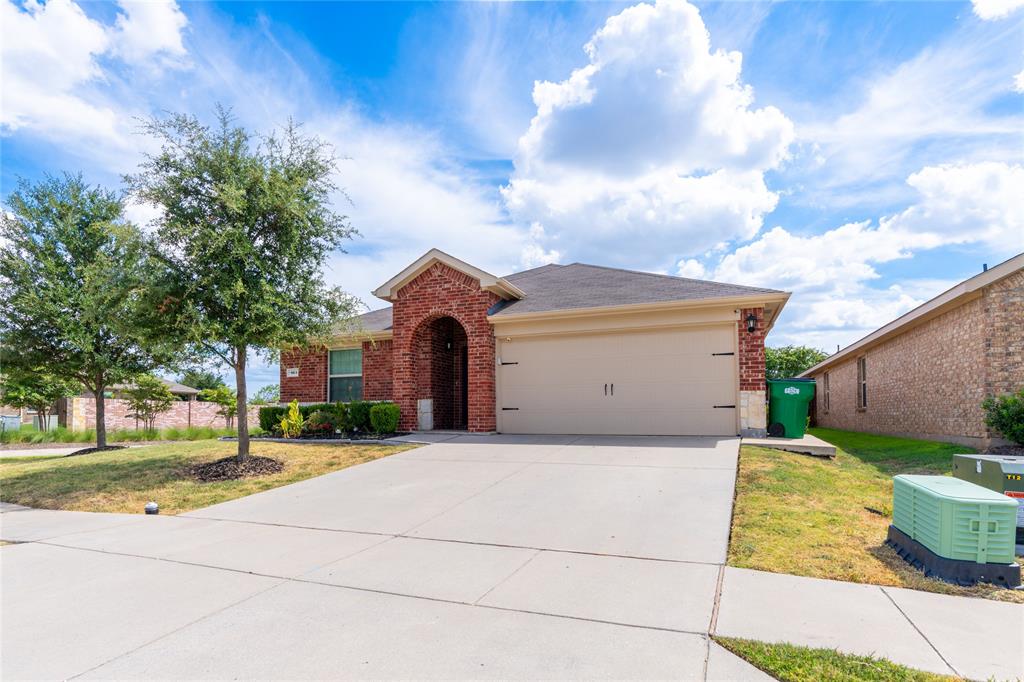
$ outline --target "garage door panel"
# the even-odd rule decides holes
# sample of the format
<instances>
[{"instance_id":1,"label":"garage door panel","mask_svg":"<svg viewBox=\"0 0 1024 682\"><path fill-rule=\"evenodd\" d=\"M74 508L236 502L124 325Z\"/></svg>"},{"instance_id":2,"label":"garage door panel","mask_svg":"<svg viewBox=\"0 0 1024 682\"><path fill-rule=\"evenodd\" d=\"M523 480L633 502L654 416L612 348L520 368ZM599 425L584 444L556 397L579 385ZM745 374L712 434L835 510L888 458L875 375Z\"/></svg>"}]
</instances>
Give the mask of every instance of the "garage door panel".
<instances>
[{"instance_id":1,"label":"garage door panel","mask_svg":"<svg viewBox=\"0 0 1024 682\"><path fill-rule=\"evenodd\" d=\"M516 408L501 410L502 430L511 433L554 433L702 435L735 435L736 427L735 407L736 393L736 371L733 353L735 330L730 324L717 327L664 330L646 332L518 339L501 345L499 408Z\"/></svg>"}]
</instances>

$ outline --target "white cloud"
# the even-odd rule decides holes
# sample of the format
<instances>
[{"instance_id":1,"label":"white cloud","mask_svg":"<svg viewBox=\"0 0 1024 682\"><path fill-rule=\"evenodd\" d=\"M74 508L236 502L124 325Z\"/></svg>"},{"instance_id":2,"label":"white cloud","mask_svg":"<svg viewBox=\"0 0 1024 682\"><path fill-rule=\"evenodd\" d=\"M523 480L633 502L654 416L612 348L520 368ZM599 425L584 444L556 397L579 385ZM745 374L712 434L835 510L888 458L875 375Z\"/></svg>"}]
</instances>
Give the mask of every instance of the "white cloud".
<instances>
[{"instance_id":1,"label":"white cloud","mask_svg":"<svg viewBox=\"0 0 1024 682\"><path fill-rule=\"evenodd\" d=\"M707 275L705 266L699 261L695 259L685 259L678 262L676 274L679 276L694 279L703 279Z\"/></svg>"},{"instance_id":2,"label":"white cloud","mask_svg":"<svg viewBox=\"0 0 1024 682\"><path fill-rule=\"evenodd\" d=\"M948 287L916 286L911 282L879 289L870 285L881 277L875 266L912 256L917 252L950 245L981 244L996 254L1011 255L1024 249L1024 206L1019 199L1019 188L1024 186L1024 166L996 163L927 167L910 176L906 182L918 193L918 200L901 212L881 218L875 226L869 221L847 224L816 235L796 235L779 226L721 258L713 272L713 279L788 290L795 293L785 312L788 340L813 331L818 339L841 338L844 343L878 327Z\"/></svg>"},{"instance_id":3,"label":"white cloud","mask_svg":"<svg viewBox=\"0 0 1024 682\"><path fill-rule=\"evenodd\" d=\"M180 35L187 21L174 2L125 2L113 25L90 18L79 5L69 0L26 0L21 6L10 0L0 0L0 15L2 27L2 109L0 124L5 135L18 131L107 160L136 154L140 143L132 138L133 116L149 112L136 93L141 83L124 81L109 63L101 66L101 61L111 57L132 61L131 66L153 66L153 60L185 54Z\"/></svg>"},{"instance_id":4,"label":"white cloud","mask_svg":"<svg viewBox=\"0 0 1024 682\"><path fill-rule=\"evenodd\" d=\"M533 95L537 110L528 131L520 138L513 176L503 192L509 210L517 220L542 223L548 233L548 246L602 262L626 263L649 254L653 243L660 254L694 253L724 240L749 239L759 231L764 213L774 210L778 196L764 184L764 171L780 166L794 132L788 119L773 106L753 110L753 91L740 80L741 54L710 50L708 33L696 8L681 0L661 0L655 5L639 4L610 18L585 46L589 62L561 82L537 82Z\"/></svg>"},{"instance_id":5,"label":"white cloud","mask_svg":"<svg viewBox=\"0 0 1024 682\"><path fill-rule=\"evenodd\" d=\"M1015 92L1020 93L1024 93L1024 70L1023 70L1015 75L1013 81L1013 88Z\"/></svg>"},{"instance_id":6,"label":"white cloud","mask_svg":"<svg viewBox=\"0 0 1024 682\"><path fill-rule=\"evenodd\" d=\"M984 20L992 20L1004 18L1008 16L1019 8L1024 7L1024 0L972 0L973 10L978 17Z\"/></svg>"},{"instance_id":7,"label":"white cloud","mask_svg":"<svg viewBox=\"0 0 1024 682\"><path fill-rule=\"evenodd\" d=\"M114 48L117 54L127 61L137 63L154 56L165 58L172 57L184 57L186 53L181 34L189 22L174 0L119 0L118 4L123 12L117 16L115 28Z\"/></svg>"}]
</instances>

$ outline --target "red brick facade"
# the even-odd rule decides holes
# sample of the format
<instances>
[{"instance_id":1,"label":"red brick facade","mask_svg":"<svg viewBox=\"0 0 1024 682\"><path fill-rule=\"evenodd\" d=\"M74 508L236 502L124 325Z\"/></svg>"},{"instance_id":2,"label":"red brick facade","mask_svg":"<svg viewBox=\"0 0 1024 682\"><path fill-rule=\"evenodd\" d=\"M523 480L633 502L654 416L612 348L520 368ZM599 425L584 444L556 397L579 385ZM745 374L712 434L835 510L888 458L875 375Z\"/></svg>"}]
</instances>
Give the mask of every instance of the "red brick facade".
<instances>
[{"instance_id":1,"label":"red brick facade","mask_svg":"<svg viewBox=\"0 0 1024 682\"><path fill-rule=\"evenodd\" d=\"M297 400L301 403L315 403L327 401L327 350L322 348L308 350L298 349L282 352L280 363L280 398L283 403ZM287 368L298 368L298 377L287 377Z\"/></svg>"},{"instance_id":2,"label":"red brick facade","mask_svg":"<svg viewBox=\"0 0 1024 682\"><path fill-rule=\"evenodd\" d=\"M432 373L417 373L418 357L424 344L437 335L424 333L424 328L440 318L453 318L461 327L466 339L468 399L466 428L470 431L486 432L495 430L495 343L492 329L487 319L487 311L499 299L497 295L481 289L477 280L442 263L436 263L399 290L393 304L393 400L400 405L402 429L414 429L417 424L417 399L434 397Z\"/></svg>"},{"instance_id":3,"label":"red brick facade","mask_svg":"<svg viewBox=\"0 0 1024 682\"><path fill-rule=\"evenodd\" d=\"M393 366L392 362L393 352L393 342L389 339L378 341L366 341L362 345L363 396L365 400L391 400L393 393Z\"/></svg>"},{"instance_id":4,"label":"red brick facade","mask_svg":"<svg viewBox=\"0 0 1024 682\"><path fill-rule=\"evenodd\" d=\"M766 387L766 378L764 345L766 332L764 322L764 308L741 309L738 328L739 391L763 391ZM753 313L757 318L757 326L754 332L747 332L747 317Z\"/></svg>"}]
</instances>

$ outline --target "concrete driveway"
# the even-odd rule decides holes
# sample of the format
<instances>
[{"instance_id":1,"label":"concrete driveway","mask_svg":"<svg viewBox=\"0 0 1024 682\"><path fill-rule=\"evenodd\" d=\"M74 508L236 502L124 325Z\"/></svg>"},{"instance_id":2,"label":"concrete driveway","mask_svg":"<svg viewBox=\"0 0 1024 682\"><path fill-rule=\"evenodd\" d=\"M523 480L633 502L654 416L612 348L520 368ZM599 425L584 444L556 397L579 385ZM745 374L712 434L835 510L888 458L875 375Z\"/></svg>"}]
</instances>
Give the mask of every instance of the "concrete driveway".
<instances>
[{"instance_id":1,"label":"concrete driveway","mask_svg":"<svg viewBox=\"0 0 1024 682\"><path fill-rule=\"evenodd\" d=\"M755 679L764 676L707 639L728 538L739 439L458 436L381 460L173 518L2 509L0 538L26 543L2 548L3 678L177 678L622 678Z\"/></svg>"}]
</instances>

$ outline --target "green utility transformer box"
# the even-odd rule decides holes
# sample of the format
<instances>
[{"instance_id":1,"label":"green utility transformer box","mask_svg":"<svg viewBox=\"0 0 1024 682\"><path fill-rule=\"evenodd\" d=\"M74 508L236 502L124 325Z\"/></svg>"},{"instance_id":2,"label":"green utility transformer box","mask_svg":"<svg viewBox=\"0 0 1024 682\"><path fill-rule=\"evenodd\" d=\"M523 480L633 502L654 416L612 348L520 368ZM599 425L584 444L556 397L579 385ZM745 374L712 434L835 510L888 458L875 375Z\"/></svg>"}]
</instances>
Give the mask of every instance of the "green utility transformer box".
<instances>
[{"instance_id":1,"label":"green utility transformer box","mask_svg":"<svg viewBox=\"0 0 1024 682\"><path fill-rule=\"evenodd\" d=\"M953 474L956 478L968 481L1015 499L1018 503L1016 519L1016 543L1024 546L1024 456L1012 456L977 454L958 454L953 456Z\"/></svg>"},{"instance_id":2,"label":"green utility transformer box","mask_svg":"<svg viewBox=\"0 0 1024 682\"><path fill-rule=\"evenodd\" d=\"M768 419L768 435L772 437L801 438L805 434L809 405L815 394L815 379L774 379L767 381L769 398Z\"/></svg>"},{"instance_id":3,"label":"green utility transformer box","mask_svg":"<svg viewBox=\"0 0 1024 682\"><path fill-rule=\"evenodd\" d=\"M894 478L893 509L893 522L889 530L888 542L896 548L899 554L929 575L962 584L973 584L981 580L1016 588L1020 584L1020 567L1014 563L1015 535L1017 505L1015 501L999 493L963 480L945 476L899 475Z\"/></svg>"}]
</instances>

